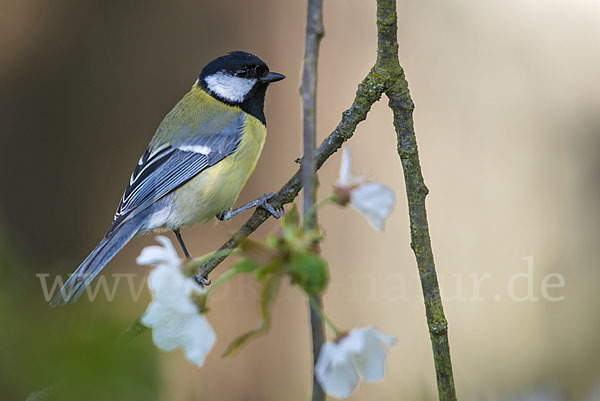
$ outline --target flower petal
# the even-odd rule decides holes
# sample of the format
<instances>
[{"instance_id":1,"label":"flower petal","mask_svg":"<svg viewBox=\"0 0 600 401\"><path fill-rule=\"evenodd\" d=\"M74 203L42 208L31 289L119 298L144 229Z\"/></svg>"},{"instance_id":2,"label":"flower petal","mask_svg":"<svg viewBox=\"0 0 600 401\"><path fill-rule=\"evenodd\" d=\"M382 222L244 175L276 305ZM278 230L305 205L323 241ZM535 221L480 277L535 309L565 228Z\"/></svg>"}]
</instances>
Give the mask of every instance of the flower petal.
<instances>
[{"instance_id":1,"label":"flower petal","mask_svg":"<svg viewBox=\"0 0 600 401\"><path fill-rule=\"evenodd\" d=\"M349 150L345 147L342 151L342 158L340 168L340 174L336 186L342 188L352 189L355 187L364 183L366 179L366 175L362 174L357 176L353 175L351 171L351 159Z\"/></svg>"},{"instance_id":2,"label":"flower petal","mask_svg":"<svg viewBox=\"0 0 600 401\"><path fill-rule=\"evenodd\" d=\"M159 325L164 321L171 315L171 311L168 309L163 307L158 303L153 301L149 305L145 313L141 317L141 322L144 326L152 328Z\"/></svg>"},{"instance_id":3,"label":"flower petal","mask_svg":"<svg viewBox=\"0 0 600 401\"><path fill-rule=\"evenodd\" d=\"M364 349L359 353L353 354L353 360L360 373L362 378L366 381L380 381L384 376L384 363L387 356L387 351L386 346L395 344L395 339L378 331L373 327L368 327L361 330L364 342Z\"/></svg>"},{"instance_id":4,"label":"flower petal","mask_svg":"<svg viewBox=\"0 0 600 401\"><path fill-rule=\"evenodd\" d=\"M180 346L183 347L186 359L201 367L206 356L216 342L216 336L212 328L206 318L195 310L195 313L178 313L172 309L169 305L165 306L154 300L148 308L146 312L142 317L141 322L148 327L152 328L152 338L155 345L160 349L164 351L171 351Z\"/></svg>"},{"instance_id":5,"label":"flower petal","mask_svg":"<svg viewBox=\"0 0 600 401\"><path fill-rule=\"evenodd\" d=\"M173 314L168 310L161 308L159 304L152 303L142 318L142 324L152 328L152 338L155 345L160 349L164 351L171 351L178 347L181 343L180 332L185 324L185 315Z\"/></svg>"},{"instance_id":6,"label":"flower petal","mask_svg":"<svg viewBox=\"0 0 600 401\"><path fill-rule=\"evenodd\" d=\"M182 339L184 350L184 354L187 359L198 366L202 366L206 357L216 342L216 336L211 326L203 315L195 315L194 317L189 319L187 324L180 334Z\"/></svg>"},{"instance_id":7,"label":"flower petal","mask_svg":"<svg viewBox=\"0 0 600 401\"><path fill-rule=\"evenodd\" d=\"M163 265L179 265L181 262L170 240L164 236L157 236L156 240L162 244L162 246L151 246L144 248L139 256L137 257L136 262L140 265L156 265L154 266Z\"/></svg>"},{"instance_id":8,"label":"flower petal","mask_svg":"<svg viewBox=\"0 0 600 401\"><path fill-rule=\"evenodd\" d=\"M342 350L344 354L354 354L362 352L365 348L364 328L359 329L353 329L344 337L338 342L338 347Z\"/></svg>"},{"instance_id":9,"label":"flower petal","mask_svg":"<svg viewBox=\"0 0 600 401\"><path fill-rule=\"evenodd\" d=\"M383 231L384 221L390 214L395 202L395 198L391 189L378 183L368 183L358 187L352 192L351 199L351 205L366 217L369 223L380 231Z\"/></svg>"},{"instance_id":10,"label":"flower petal","mask_svg":"<svg viewBox=\"0 0 600 401\"><path fill-rule=\"evenodd\" d=\"M375 335L380 342L388 346L393 346L396 342L396 338L387 335L378 331L371 326L369 328L373 330L375 333Z\"/></svg>"},{"instance_id":11,"label":"flower petal","mask_svg":"<svg viewBox=\"0 0 600 401\"><path fill-rule=\"evenodd\" d=\"M142 324L151 328L153 341L158 348L165 351L170 351L180 346L183 347L186 358L201 367L207 354L213 346L216 340L215 333L207 320L199 311L191 296L204 291L190 278L185 276L181 270L181 261L178 257L170 241L165 237L156 237L163 246L152 246L144 249L138 259L138 263L147 263L157 265L148 276L148 285L153 295L153 299L141 319Z\"/></svg>"},{"instance_id":12,"label":"flower petal","mask_svg":"<svg viewBox=\"0 0 600 401\"><path fill-rule=\"evenodd\" d=\"M350 183L351 177L351 159L349 151L346 147L342 151L342 155L340 167L340 171L339 175L338 184L342 185L346 185Z\"/></svg>"},{"instance_id":13,"label":"flower petal","mask_svg":"<svg viewBox=\"0 0 600 401\"><path fill-rule=\"evenodd\" d=\"M358 384L359 379L354 367L351 362L346 353L341 350L338 344L330 343L324 343L320 352L319 358L315 366L315 375L321 386L326 393L338 398L346 398L352 393Z\"/></svg>"},{"instance_id":14,"label":"flower petal","mask_svg":"<svg viewBox=\"0 0 600 401\"><path fill-rule=\"evenodd\" d=\"M191 301L191 293L201 293L202 289L190 279L183 276L179 269L172 269L160 267L153 270L150 274L148 280L148 284L153 294L155 302L159 302L164 308L168 308L173 313L197 313L197 306Z\"/></svg>"}]
</instances>

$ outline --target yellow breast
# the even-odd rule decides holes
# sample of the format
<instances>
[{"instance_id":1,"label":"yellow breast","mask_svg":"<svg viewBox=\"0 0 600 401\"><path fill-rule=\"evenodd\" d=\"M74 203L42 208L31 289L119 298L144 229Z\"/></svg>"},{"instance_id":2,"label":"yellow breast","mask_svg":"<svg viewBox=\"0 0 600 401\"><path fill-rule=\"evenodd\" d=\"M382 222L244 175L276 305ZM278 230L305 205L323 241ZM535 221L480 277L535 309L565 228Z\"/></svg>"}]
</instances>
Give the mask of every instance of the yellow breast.
<instances>
[{"instance_id":1,"label":"yellow breast","mask_svg":"<svg viewBox=\"0 0 600 401\"><path fill-rule=\"evenodd\" d=\"M170 224L188 225L198 222L206 222L222 212L232 208L245 184L254 170L263 148L266 136L266 127L258 119L246 114L243 133L240 144L235 152L213 166L209 167L187 183L174 193L173 200L177 216Z\"/></svg>"}]
</instances>

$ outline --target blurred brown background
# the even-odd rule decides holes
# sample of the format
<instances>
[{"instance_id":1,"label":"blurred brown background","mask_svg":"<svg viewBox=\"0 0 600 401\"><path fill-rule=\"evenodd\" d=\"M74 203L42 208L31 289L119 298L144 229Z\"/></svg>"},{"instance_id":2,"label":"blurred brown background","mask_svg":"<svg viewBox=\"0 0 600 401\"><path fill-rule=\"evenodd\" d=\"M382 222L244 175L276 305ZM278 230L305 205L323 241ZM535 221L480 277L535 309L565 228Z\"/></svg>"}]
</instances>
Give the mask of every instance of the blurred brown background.
<instances>
[{"instance_id":1,"label":"blurred brown background","mask_svg":"<svg viewBox=\"0 0 600 401\"><path fill-rule=\"evenodd\" d=\"M64 372L79 371L88 363L85 389L99 399L156 400L307 400L310 368L307 312L304 300L293 288L283 288L270 333L246 346L234 359L219 358L229 341L255 324L258 288L249 277L239 277L218 291L209 316L219 338L203 369L188 364L180 352L160 353L149 344L149 334L135 340L121 358L103 357L101 365L91 355L103 338L120 333L145 310L149 296L146 290L136 303L125 286L119 286L116 302L84 300L68 308L48 309L36 274L69 274L88 253L107 229L130 172L162 118L191 86L203 65L215 57L237 48L255 53L289 78L269 89L266 108L269 135L261 160L239 203L280 187L298 167L293 162L300 154L300 105L298 92L304 34L305 3L301 1L182 1L0 0L0 313L0 398L15 401L50 384ZM457 392L462 400L600 400L598 261L600 225L600 129L598 72L600 68L600 1L449 1L407 0L398 4L400 53L416 105L415 122L425 178L430 190L428 209L434 249L449 323ZM377 104L349 143L355 168L394 188L398 202L383 234L375 232L353 211L328 207L319 219L327 233L323 251L331 267L331 286L324 300L329 314L339 326L349 328L372 324L399 339L387 363L388 376L382 383L364 384L350 399L435 400L434 370L415 264L409 245L407 210L391 117L384 100ZM325 31L320 60L318 129L319 139L331 132L375 58L375 3L367 0L325 0ZM246 214L231 221L183 230L192 253L199 256L219 246L244 220ZM153 242L152 237L136 239L108 266L107 273L146 273L133 262L142 247ZM326 195L337 176L339 153L322 168L320 194ZM122 381L116 394L105 394L104 374ZM270 220L256 235L261 239L277 224ZM565 283L542 293L547 274L556 274L546 283Z\"/></svg>"}]
</instances>

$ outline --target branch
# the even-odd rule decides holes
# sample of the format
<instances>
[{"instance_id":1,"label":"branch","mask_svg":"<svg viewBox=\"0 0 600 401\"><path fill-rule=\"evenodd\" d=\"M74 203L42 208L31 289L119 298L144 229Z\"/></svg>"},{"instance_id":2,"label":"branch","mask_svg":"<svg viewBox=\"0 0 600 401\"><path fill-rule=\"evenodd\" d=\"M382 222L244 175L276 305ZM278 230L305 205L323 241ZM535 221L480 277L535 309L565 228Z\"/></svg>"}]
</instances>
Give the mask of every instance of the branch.
<instances>
[{"instance_id":1,"label":"branch","mask_svg":"<svg viewBox=\"0 0 600 401\"><path fill-rule=\"evenodd\" d=\"M422 175L412 115L414 108L403 69L399 64L398 55L396 0L377 0L378 42L378 64L386 74L387 82L385 92L389 99L389 107L393 110L395 128L397 135L397 150L402 163L409 210L411 237L411 246L416 257L426 311L427 322L430 334L437 378L438 392L440 401L455 401L456 399L447 332L447 321L445 317L437 279L427 219L425 201L428 191Z\"/></svg>"},{"instance_id":2,"label":"branch","mask_svg":"<svg viewBox=\"0 0 600 401\"><path fill-rule=\"evenodd\" d=\"M303 158L301 166L302 184L304 189L303 204L303 214L305 230L310 230L315 227L317 216L316 210L312 213L316 195L317 182L314 155L316 136L316 102L317 80L318 75L317 66L319 46L324 33L322 17L322 0L308 0L307 7L306 37L305 42L304 63L302 75L302 84L300 89L303 109ZM314 367L317 361L323 344L325 340L324 327L320 317L309 302L308 306L310 317L312 348L313 365L312 401L321 401L325 399L325 394L316 377ZM322 296L317 296L314 301L322 308Z\"/></svg>"},{"instance_id":3,"label":"branch","mask_svg":"<svg viewBox=\"0 0 600 401\"><path fill-rule=\"evenodd\" d=\"M322 0L308 0L307 13L304 65L302 75L302 84L300 90L302 99L303 113L303 152L304 154L301 167L302 184L305 189L303 203L303 210L305 214L312 206L315 202L315 165L314 156L316 132L316 111L317 65L319 46L324 33L322 18ZM314 226L314 221L308 221L307 226Z\"/></svg>"},{"instance_id":4,"label":"branch","mask_svg":"<svg viewBox=\"0 0 600 401\"><path fill-rule=\"evenodd\" d=\"M385 93L389 100L389 106L393 112L398 144L397 150L402 163L409 210L411 237L411 246L415 254L424 298L427 322L431 338L440 401L452 401L456 399L447 332L448 323L444 315L434 262L425 207L425 199L428 192L422 176L412 116L414 107L403 70L399 63L398 54L396 0L377 0L377 19L378 39L377 62L358 87L352 106L342 114L342 119L336 128L320 145L314 153L316 170L352 136L358 124L365 119L372 105ZM270 215L262 209L256 209L250 218L219 250L236 248L241 241L255 231ZM271 200L271 204L278 208L294 200L302 187L301 170L298 170ZM201 266L199 273L206 277L225 257L213 259Z\"/></svg>"},{"instance_id":5,"label":"branch","mask_svg":"<svg viewBox=\"0 0 600 401\"><path fill-rule=\"evenodd\" d=\"M343 112L341 121L332 133L324 139L314 153L315 163L315 169L318 171L325 161L341 147L343 143L352 137L358 124L366 119L367 114L372 106L382 96L384 87L376 71L372 70L359 85L354 101L350 108ZM270 217L269 213L261 208L257 208L252 215L232 237L219 248L219 250L235 249L241 241L255 231ZM275 207L279 208L294 201L302 187L301 178L301 168L288 180L269 202ZM203 277L207 277L227 256L212 259L201 266L199 272Z\"/></svg>"}]
</instances>

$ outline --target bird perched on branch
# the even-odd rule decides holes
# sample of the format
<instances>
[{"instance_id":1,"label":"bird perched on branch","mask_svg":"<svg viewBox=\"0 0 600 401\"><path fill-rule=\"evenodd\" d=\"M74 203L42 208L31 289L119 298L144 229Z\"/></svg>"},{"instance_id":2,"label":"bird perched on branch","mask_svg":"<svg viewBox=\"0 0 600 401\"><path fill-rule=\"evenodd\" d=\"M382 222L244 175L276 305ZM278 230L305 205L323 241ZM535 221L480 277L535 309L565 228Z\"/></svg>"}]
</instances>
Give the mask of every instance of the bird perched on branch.
<instances>
[{"instance_id":1,"label":"bird perched on branch","mask_svg":"<svg viewBox=\"0 0 600 401\"><path fill-rule=\"evenodd\" d=\"M269 84L284 79L284 75L272 72L259 57L245 52L236 51L212 61L204 67L192 89L181 99L162 121L148 147L137 163L117 209L112 224L102 240L71 276L51 303L52 306L76 301L88 285L104 267L135 235L158 230L173 230L188 260L189 255L180 233L180 227L211 220L214 216L224 221L245 210L259 206L264 208L277 218L280 212L267 202L273 194L267 194L232 211L234 204L255 167L263 147L266 135L266 122L263 109L266 90Z\"/></svg>"}]
</instances>

